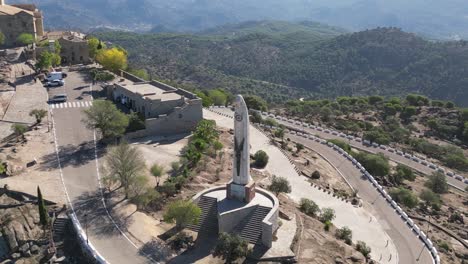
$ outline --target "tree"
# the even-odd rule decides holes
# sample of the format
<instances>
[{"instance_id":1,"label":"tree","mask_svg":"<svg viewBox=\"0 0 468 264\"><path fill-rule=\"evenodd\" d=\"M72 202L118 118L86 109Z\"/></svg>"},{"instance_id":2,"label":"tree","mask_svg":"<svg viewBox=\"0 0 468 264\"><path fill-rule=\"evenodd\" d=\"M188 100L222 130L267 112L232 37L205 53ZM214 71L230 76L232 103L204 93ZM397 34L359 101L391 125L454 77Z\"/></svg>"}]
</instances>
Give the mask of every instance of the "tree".
<instances>
[{"instance_id":1,"label":"tree","mask_svg":"<svg viewBox=\"0 0 468 264\"><path fill-rule=\"evenodd\" d=\"M43 51L39 56L39 58L36 64L36 67L42 69L47 69L51 67L52 65L52 53L51 53L47 51Z\"/></svg>"},{"instance_id":2,"label":"tree","mask_svg":"<svg viewBox=\"0 0 468 264\"><path fill-rule=\"evenodd\" d=\"M37 189L38 203L38 207L40 222L44 230L45 230L49 223L49 216L47 210L45 206L45 202L44 202L42 194L40 189L38 185Z\"/></svg>"},{"instance_id":3,"label":"tree","mask_svg":"<svg viewBox=\"0 0 468 264\"><path fill-rule=\"evenodd\" d=\"M0 33L0 46L4 44L5 42L5 36L1 31Z\"/></svg>"},{"instance_id":4,"label":"tree","mask_svg":"<svg viewBox=\"0 0 468 264\"><path fill-rule=\"evenodd\" d=\"M399 164L398 164L395 170L395 174L394 172L391 177L394 180L392 181L398 185L402 184L403 180L405 180L414 181L416 177L413 172L412 169L405 165Z\"/></svg>"},{"instance_id":5,"label":"tree","mask_svg":"<svg viewBox=\"0 0 468 264\"><path fill-rule=\"evenodd\" d=\"M268 109L267 102L258 96L246 95L248 96L244 96L244 99L248 108L249 109L253 109L263 111L267 111Z\"/></svg>"},{"instance_id":6,"label":"tree","mask_svg":"<svg viewBox=\"0 0 468 264\"><path fill-rule=\"evenodd\" d=\"M281 138L282 141L284 141L285 131L284 129L280 127L281 128L276 129L274 132L274 136L278 138Z\"/></svg>"},{"instance_id":7,"label":"tree","mask_svg":"<svg viewBox=\"0 0 468 264\"><path fill-rule=\"evenodd\" d=\"M112 139L121 136L125 131L129 123L129 120L127 116L119 110L117 108L112 102L104 100L95 100L90 108L83 111L86 117L86 118L81 121L85 123L88 128L94 129L98 129L104 139Z\"/></svg>"},{"instance_id":8,"label":"tree","mask_svg":"<svg viewBox=\"0 0 468 264\"><path fill-rule=\"evenodd\" d=\"M215 90L210 90L208 93L208 95L211 99L214 105L221 106L222 106L226 105L227 101L227 95L224 91L217 89Z\"/></svg>"},{"instance_id":9,"label":"tree","mask_svg":"<svg viewBox=\"0 0 468 264\"><path fill-rule=\"evenodd\" d=\"M355 153L353 154L355 157L369 172L370 173L375 176L384 176L389 174L390 170L390 166L387 158L382 154L368 154L361 152L359 153Z\"/></svg>"},{"instance_id":10,"label":"tree","mask_svg":"<svg viewBox=\"0 0 468 264\"><path fill-rule=\"evenodd\" d=\"M138 185L137 178L141 174L145 168L145 164L143 156L137 148L132 146L125 142L123 142L118 145L110 148L109 152L105 160L105 167L107 171L107 178L112 182L116 182L120 184L120 187L123 187L126 199L130 196L130 192L133 186Z\"/></svg>"},{"instance_id":11,"label":"tree","mask_svg":"<svg viewBox=\"0 0 468 264\"><path fill-rule=\"evenodd\" d=\"M164 221L170 223L176 222L176 226L177 230L181 230L190 224L197 224L199 220L201 213L201 209L195 204L189 200L177 200L169 205L167 210L164 215Z\"/></svg>"},{"instance_id":12,"label":"tree","mask_svg":"<svg viewBox=\"0 0 468 264\"><path fill-rule=\"evenodd\" d=\"M320 217L320 221L324 223L326 222L330 222L334 220L336 216L335 213L334 209L330 208L323 208Z\"/></svg>"},{"instance_id":13,"label":"tree","mask_svg":"<svg viewBox=\"0 0 468 264\"><path fill-rule=\"evenodd\" d=\"M145 69L128 69L130 70L126 70L130 73L146 81L149 81L150 79L150 77L148 73Z\"/></svg>"},{"instance_id":14,"label":"tree","mask_svg":"<svg viewBox=\"0 0 468 264\"><path fill-rule=\"evenodd\" d=\"M32 34L28 33L22 33L17 37L16 41L21 44L25 45L29 45L35 42L34 37Z\"/></svg>"},{"instance_id":15,"label":"tree","mask_svg":"<svg viewBox=\"0 0 468 264\"><path fill-rule=\"evenodd\" d=\"M383 102L384 98L382 96L378 96L372 95L374 96L369 96L368 99L369 104L374 105L379 104L377 103Z\"/></svg>"},{"instance_id":16,"label":"tree","mask_svg":"<svg viewBox=\"0 0 468 264\"><path fill-rule=\"evenodd\" d=\"M304 149L304 145L300 143L296 143L296 152L298 153L302 150Z\"/></svg>"},{"instance_id":17,"label":"tree","mask_svg":"<svg viewBox=\"0 0 468 264\"><path fill-rule=\"evenodd\" d=\"M27 127L25 125L16 123L14 124L12 124L11 128L16 136L16 137L18 141L20 136L24 138L24 133L27 131Z\"/></svg>"},{"instance_id":18,"label":"tree","mask_svg":"<svg viewBox=\"0 0 468 264\"><path fill-rule=\"evenodd\" d=\"M400 117L406 120L408 120L417 113L417 108L413 106L406 106L408 107L404 107L400 115Z\"/></svg>"},{"instance_id":19,"label":"tree","mask_svg":"<svg viewBox=\"0 0 468 264\"><path fill-rule=\"evenodd\" d=\"M41 123L42 119L46 116L48 112L46 110L42 109L34 109L30 111L29 115L35 117L36 121L37 124Z\"/></svg>"},{"instance_id":20,"label":"tree","mask_svg":"<svg viewBox=\"0 0 468 264\"><path fill-rule=\"evenodd\" d=\"M356 250L363 254L363 255L366 259L370 258L371 248L367 246L365 242L362 241L358 241L356 245Z\"/></svg>"},{"instance_id":21,"label":"tree","mask_svg":"<svg viewBox=\"0 0 468 264\"><path fill-rule=\"evenodd\" d=\"M268 164L269 158L269 157L266 152L262 150L259 150L254 154L255 166L259 168L263 168Z\"/></svg>"},{"instance_id":22,"label":"tree","mask_svg":"<svg viewBox=\"0 0 468 264\"><path fill-rule=\"evenodd\" d=\"M150 170L152 175L156 178L157 184L158 187L160 183L160 179L164 172L164 168L158 164L156 163L154 164L153 164Z\"/></svg>"},{"instance_id":23,"label":"tree","mask_svg":"<svg viewBox=\"0 0 468 264\"><path fill-rule=\"evenodd\" d=\"M344 240L346 244L351 245L352 243L352 230L350 229L346 226L345 226L341 228L336 230L336 232L335 236L339 239Z\"/></svg>"},{"instance_id":24,"label":"tree","mask_svg":"<svg viewBox=\"0 0 468 264\"><path fill-rule=\"evenodd\" d=\"M428 182L426 182L426 186L431 189L434 193L441 194L448 192L448 186L446 178L444 174L440 172L434 172L429 178Z\"/></svg>"},{"instance_id":25,"label":"tree","mask_svg":"<svg viewBox=\"0 0 468 264\"><path fill-rule=\"evenodd\" d=\"M223 150L223 144L219 141L218 140L213 143L213 147L215 151L215 155L217 155L217 152L221 150L222 148Z\"/></svg>"},{"instance_id":26,"label":"tree","mask_svg":"<svg viewBox=\"0 0 468 264\"><path fill-rule=\"evenodd\" d=\"M105 44L104 44L98 39L94 37L93 37L89 39L88 40L88 44L89 56L94 59L100 50L105 49Z\"/></svg>"},{"instance_id":27,"label":"tree","mask_svg":"<svg viewBox=\"0 0 468 264\"><path fill-rule=\"evenodd\" d=\"M227 263L231 263L235 261L240 258L246 257L249 253L248 246L248 242L240 237L239 235L235 234L231 234L222 232L219 236L218 241L213 254L215 256L221 256Z\"/></svg>"},{"instance_id":28,"label":"tree","mask_svg":"<svg viewBox=\"0 0 468 264\"><path fill-rule=\"evenodd\" d=\"M414 193L409 190L402 187L392 189L389 193L392 198L397 202L403 204L409 208L414 208L418 203L418 199L414 194Z\"/></svg>"},{"instance_id":29,"label":"tree","mask_svg":"<svg viewBox=\"0 0 468 264\"><path fill-rule=\"evenodd\" d=\"M420 198L425 202L426 206L432 206L433 208L436 207L436 208L440 207L441 201L440 196L432 191L427 189L424 189L420 194Z\"/></svg>"},{"instance_id":30,"label":"tree","mask_svg":"<svg viewBox=\"0 0 468 264\"><path fill-rule=\"evenodd\" d=\"M282 177L278 177L274 175L273 176L270 186L269 185L268 189L273 192L277 195L282 192L285 193L290 193L291 191L291 187L288 180L286 178Z\"/></svg>"},{"instance_id":31,"label":"tree","mask_svg":"<svg viewBox=\"0 0 468 264\"><path fill-rule=\"evenodd\" d=\"M306 198L302 198L300 201L300 211L310 216L315 217L320 212L320 208L319 207L315 202L311 200Z\"/></svg>"},{"instance_id":32,"label":"tree","mask_svg":"<svg viewBox=\"0 0 468 264\"><path fill-rule=\"evenodd\" d=\"M105 68L111 71L116 72L117 72L122 69L126 69L127 65L127 57L126 52L118 48L112 48L110 49L101 50L101 51L97 53L96 58L97 62L99 62Z\"/></svg>"}]
</instances>

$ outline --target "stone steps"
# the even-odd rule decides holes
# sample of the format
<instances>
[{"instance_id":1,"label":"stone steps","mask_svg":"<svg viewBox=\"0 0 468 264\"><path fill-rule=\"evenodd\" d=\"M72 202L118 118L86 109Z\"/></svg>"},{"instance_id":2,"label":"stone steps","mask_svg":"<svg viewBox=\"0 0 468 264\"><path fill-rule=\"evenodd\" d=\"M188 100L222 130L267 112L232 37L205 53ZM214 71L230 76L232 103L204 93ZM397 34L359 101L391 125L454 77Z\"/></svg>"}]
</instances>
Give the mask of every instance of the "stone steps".
<instances>
[{"instance_id":1,"label":"stone steps","mask_svg":"<svg viewBox=\"0 0 468 264\"><path fill-rule=\"evenodd\" d=\"M209 197L202 196L198 202L197 205L201 208L202 212L200 216L199 223L195 225L189 225L188 228L194 231L198 232L202 230L204 234L218 234L218 220L217 203L217 199Z\"/></svg>"},{"instance_id":2,"label":"stone steps","mask_svg":"<svg viewBox=\"0 0 468 264\"><path fill-rule=\"evenodd\" d=\"M64 235L66 231L67 223L68 225L69 219L67 218L56 218L53 224L53 239L55 243L63 241Z\"/></svg>"},{"instance_id":3,"label":"stone steps","mask_svg":"<svg viewBox=\"0 0 468 264\"><path fill-rule=\"evenodd\" d=\"M261 244L262 226L262 222L267 214L270 212L271 208L262 206L257 206L245 219L234 228L233 233L236 233L246 240L250 243L255 244Z\"/></svg>"}]
</instances>

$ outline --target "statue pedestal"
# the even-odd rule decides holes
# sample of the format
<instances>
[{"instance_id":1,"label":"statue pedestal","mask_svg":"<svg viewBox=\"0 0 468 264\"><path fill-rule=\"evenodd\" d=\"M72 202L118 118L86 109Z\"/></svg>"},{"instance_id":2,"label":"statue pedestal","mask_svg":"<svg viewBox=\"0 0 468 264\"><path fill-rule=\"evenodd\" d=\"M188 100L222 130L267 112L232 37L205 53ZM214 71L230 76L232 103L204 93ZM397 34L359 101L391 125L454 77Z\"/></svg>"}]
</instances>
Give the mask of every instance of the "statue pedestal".
<instances>
[{"instance_id":1,"label":"statue pedestal","mask_svg":"<svg viewBox=\"0 0 468 264\"><path fill-rule=\"evenodd\" d=\"M243 202L248 203L254 199L255 195L255 183L252 179L248 184L245 185L237 184L233 182L232 181L227 184L226 191L227 192L226 197L229 199L235 199Z\"/></svg>"}]
</instances>

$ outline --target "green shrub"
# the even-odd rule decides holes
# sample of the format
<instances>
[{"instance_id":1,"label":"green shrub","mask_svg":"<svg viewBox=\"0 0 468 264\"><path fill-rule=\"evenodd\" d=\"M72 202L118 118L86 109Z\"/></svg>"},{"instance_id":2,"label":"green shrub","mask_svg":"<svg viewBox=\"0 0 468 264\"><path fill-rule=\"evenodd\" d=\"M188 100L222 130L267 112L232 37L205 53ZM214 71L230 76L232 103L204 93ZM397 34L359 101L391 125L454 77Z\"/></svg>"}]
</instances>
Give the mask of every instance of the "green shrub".
<instances>
[{"instance_id":1,"label":"green shrub","mask_svg":"<svg viewBox=\"0 0 468 264\"><path fill-rule=\"evenodd\" d=\"M282 192L285 193L290 193L291 191L291 187L288 180L286 178L282 177L278 177L274 175L273 176L270 186L267 188L271 191L278 195L278 194Z\"/></svg>"},{"instance_id":2,"label":"green shrub","mask_svg":"<svg viewBox=\"0 0 468 264\"><path fill-rule=\"evenodd\" d=\"M269 157L266 152L262 150L259 150L254 154L255 166L259 168L263 168L268 164L269 158Z\"/></svg>"},{"instance_id":3,"label":"green shrub","mask_svg":"<svg viewBox=\"0 0 468 264\"><path fill-rule=\"evenodd\" d=\"M448 192L448 187L447 180L444 174L440 172L435 172L430 176L428 181L426 182L426 186L431 189L434 193L442 194Z\"/></svg>"},{"instance_id":4,"label":"green shrub","mask_svg":"<svg viewBox=\"0 0 468 264\"><path fill-rule=\"evenodd\" d=\"M324 222L324 223L328 221L330 222L334 220L336 216L335 213L334 209L330 208L323 208L320 217L320 221Z\"/></svg>"},{"instance_id":5,"label":"green shrub","mask_svg":"<svg viewBox=\"0 0 468 264\"><path fill-rule=\"evenodd\" d=\"M351 229L350 229L346 226L345 226L341 228L336 230L336 234L335 235L338 239L343 240L344 240L346 244L351 245L352 243L352 233Z\"/></svg>"},{"instance_id":6,"label":"green shrub","mask_svg":"<svg viewBox=\"0 0 468 264\"><path fill-rule=\"evenodd\" d=\"M249 252L248 247L248 242L240 237L239 235L235 234L231 234L222 232L219 236L217 245L216 246L213 255L222 257L227 263L231 263L239 259L247 256Z\"/></svg>"},{"instance_id":7,"label":"green shrub","mask_svg":"<svg viewBox=\"0 0 468 264\"><path fill-rule=\"evenodd\" d=\"M306 198L302 198L300 202L300 211L310 216L315 217L320 212L320 208L319 207L315 202L311 200Z\"/></svg>"},{"instance_id":8,"label":"green shrub","mask_svg":"<svg viewBox=\"0 0 468 264\"><path fill-rule=\"evenodd\" d=\"M397 202L403 204L409 208L414 208L418 203L418 198L415 196L413 192L402 187L392 189L389 193L392 198Z\"/></svg>"},{"instance_id":9,"label":"green shrub","mask_svg":"<svg viewBox=\"0 0 468 264\"><path fill-rule=\"evenodd\" d=\"M367 246L365 242L361 241L358 241L356 245L356 250L362 253L366 259L370 258L371 248Z\"/></svg>"},{"instance_id":10,"label":"green shrub","mask_svg":"<svg viewBox=\"0 0 468 264\"><path fill-rule=\"evenodd\" d=\"M331 221L325 221L324 224L324 230L328 232L330 229L332 225Z\"/></svg>"}]
</instances>

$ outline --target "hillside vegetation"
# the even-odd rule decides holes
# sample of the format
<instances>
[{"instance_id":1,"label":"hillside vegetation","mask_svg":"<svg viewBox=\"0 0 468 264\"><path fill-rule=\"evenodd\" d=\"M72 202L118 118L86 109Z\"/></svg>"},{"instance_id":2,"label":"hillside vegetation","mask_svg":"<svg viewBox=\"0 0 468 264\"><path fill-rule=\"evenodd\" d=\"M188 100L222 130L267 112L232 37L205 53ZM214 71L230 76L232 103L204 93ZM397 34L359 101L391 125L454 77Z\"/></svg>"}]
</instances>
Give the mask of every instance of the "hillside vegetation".
<instances>
[{"instance_id":1,"label":"hillside vegetation","mask_svg":"<svg viewBox=\"0 0 468 264\"><path fill-rule=\"evenodd\" d=\"M100 38L122 46L129 51L131 66L142 67L148 70L153 78L169 80L182 86L205 89L222 88L235 92L259 95L270 102L281 102L288 98L333 98L339 96L357 96L366 95L401 96L410 93L419 93L436 99L451 100L460 105L468 105L468 76L465 69L468 64L468 46L466 41L448 42L431 42L412 34L406 33L396 28L380 28L344 35L342 30L324 26L321 32L316 23L312 27L305 24L283 24L263 26L258 22L236 27L229 26L225 29L216 29L209 33L197 35L179 34L140 34L124 32L110 32L96 34ZM271 30L276 27L280 30Z\"/></svg>"}]
</instances>

